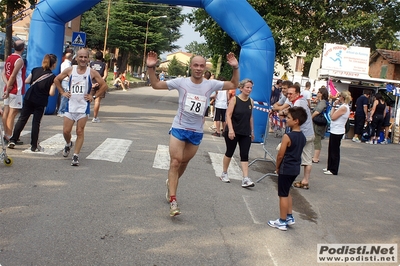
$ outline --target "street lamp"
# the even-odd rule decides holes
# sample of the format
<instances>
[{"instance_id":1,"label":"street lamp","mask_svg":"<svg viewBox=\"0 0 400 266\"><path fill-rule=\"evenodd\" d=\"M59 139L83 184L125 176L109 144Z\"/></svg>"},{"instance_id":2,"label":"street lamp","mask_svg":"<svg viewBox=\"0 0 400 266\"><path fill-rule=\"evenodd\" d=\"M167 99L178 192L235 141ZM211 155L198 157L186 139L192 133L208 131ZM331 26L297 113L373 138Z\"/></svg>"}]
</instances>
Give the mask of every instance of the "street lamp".
<instances>
[{"instance_id":1,"label":"street lamp","mask_svg":"<svg viewBox=\"0 0 400 266\"><path fill-rule=\"evenodd\" d=\"M144 72L145 62L146 55L147 39L148 33L149 23L151 19L166 18L168 17L166 15L162 15L164 16L150 17L147 21L146 32L145 36L144 51L143 57L142 70L140 71Z\"/></svg>"},{"instance_id":2,"label":"street lamp","mask_svg":"<svg viewBox=\"0 0 400 266\"><path fill-rule=\"evenodd\" d=\"M107 17L106 22L105 36L103 52L103 56L105 56L106 50L107 41L108 33L108 27L109 23L110 13L111 0L109 0L108 5Z\"/></svg>"}]
</instances>

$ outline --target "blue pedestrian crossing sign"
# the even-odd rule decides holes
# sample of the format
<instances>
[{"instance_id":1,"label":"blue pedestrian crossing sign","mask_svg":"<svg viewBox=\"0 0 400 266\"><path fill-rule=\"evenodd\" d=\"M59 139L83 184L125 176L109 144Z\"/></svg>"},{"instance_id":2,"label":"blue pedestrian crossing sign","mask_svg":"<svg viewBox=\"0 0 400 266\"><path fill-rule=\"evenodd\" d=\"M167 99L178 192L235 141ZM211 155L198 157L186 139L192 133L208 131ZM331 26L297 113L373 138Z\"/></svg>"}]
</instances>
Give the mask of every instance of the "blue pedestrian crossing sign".
<instances>
[{"instance_id":1,"label":"blue pedestrian crossing sign","mask_svg":"<svg viewBox=\"0 0 400 266\"><path fill-rule=\"evenodd\" d=\"M86 46L86 33L84 32L73 32L72 37L72 41L71 45L73 46L84 47Z\"/></svg>"}]
</instances>

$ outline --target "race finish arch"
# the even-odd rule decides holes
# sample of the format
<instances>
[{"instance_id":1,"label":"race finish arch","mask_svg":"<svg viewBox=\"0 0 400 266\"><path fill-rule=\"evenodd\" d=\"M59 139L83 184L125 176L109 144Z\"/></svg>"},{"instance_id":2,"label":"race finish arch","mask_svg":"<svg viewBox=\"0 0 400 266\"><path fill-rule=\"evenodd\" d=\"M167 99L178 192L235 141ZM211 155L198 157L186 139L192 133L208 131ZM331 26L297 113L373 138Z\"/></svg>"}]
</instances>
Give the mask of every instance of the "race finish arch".
<instances>
[{"instance_id":1,"label":"race finish arch","mask_svg":"<svg viewBox=\"0 0 400 266\"><path fill-rule=\"evenodd\" d=\"M249 78L255 82L251 96L255 103L255 108L253 109L255 142L263 142L267 124L273 73L275 56L275 45L271 30L263 19L251 6L246 0L236 0L234 5L231 0L142 0L140 1L204 8L209 15L214 19L229 36L241 46L241 50L239 58L240 70L240 79ZM28 58L28 75L34 66L39 66L45 53L55 53L60 60L64 39L64 24L91 8L102 0L72 0L68 1L50 0L39 1L31 19ZM55 112L57 96L49 98L49 103L46 109L46 114L51 114ZM59 72L59 68L54 71Z\"/></svg>"}]
</instances>

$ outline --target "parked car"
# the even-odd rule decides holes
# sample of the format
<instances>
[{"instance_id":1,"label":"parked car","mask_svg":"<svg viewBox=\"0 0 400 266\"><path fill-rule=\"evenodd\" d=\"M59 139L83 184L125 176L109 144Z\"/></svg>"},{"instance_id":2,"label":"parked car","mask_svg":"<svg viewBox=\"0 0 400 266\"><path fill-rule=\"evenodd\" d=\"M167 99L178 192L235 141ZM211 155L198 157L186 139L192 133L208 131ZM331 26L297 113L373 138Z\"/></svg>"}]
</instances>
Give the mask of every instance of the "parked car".
<instances>
[{"instance_id":1,"label":"parked car","mask_svg":"<svg viewBox=\"0 0 400 266\"><path fill-rule=\"evenodd\" d=\"M3 60L4 62L5 46L6 34L4 32L0 32L0 60ZM25 49L22 55L22 58L25 59L26 59L27 53L27 45L25 42ZM16 36L12 36L13 43L14 42L18 40L22 40L20 38ZM12 47L12 52L14 52L14 50Z\"/></svg>"}]
</instances>

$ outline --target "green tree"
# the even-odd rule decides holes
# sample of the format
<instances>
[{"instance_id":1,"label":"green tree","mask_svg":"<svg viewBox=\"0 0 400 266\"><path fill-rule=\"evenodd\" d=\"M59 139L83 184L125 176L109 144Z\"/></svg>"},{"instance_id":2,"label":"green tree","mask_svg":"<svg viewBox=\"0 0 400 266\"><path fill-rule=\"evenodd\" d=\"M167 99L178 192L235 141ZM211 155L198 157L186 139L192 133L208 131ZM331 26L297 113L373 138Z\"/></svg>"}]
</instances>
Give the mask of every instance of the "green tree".
<instances>
[{"instance_id":1,"label":"green tree","mask_svg":"<svg viewBox=\"0 0 400 266\"><path fill-rule=\"evenodd\" d=\"M180 15L181 8L173 7L163 4L151 5L145 5L135 0L113 0L110 11L107 46L112 52L115 48L119 48L119 56L117 64L121 66L119 70L123 71L128 62L132 65L142 65L147 22L149 21L148 25L147 44L147 51L153 50L160 54L167 51L172 51L178 47L172 44L181 37L179 30L180 25L183 23L184 16ZM105 33L105 23L107 16L107 10L108 0L104 0L87 12L83 13L82 24L82 31L87 32L87 43L89 47L103 49ZM156 17L167 16L167 18L158 18Z\"/></svg>"},{"instance_id":2,"label":"green tree","mask_svg":"<svg viewBox=\"0 0 400 266\"><path fill-rule=\"evenodd\" d=\"M177 76L181 75L182 76L186 75L186 72L187 66L182 65L177 59L175 55L169 63L168 68L168 75L171 76Z\"/></svg>"},{"instance_id":3,"label":"green tree","mask_svg":"<svg viewBox=\"0 0 400 266\"><path fill-rule=\"evenodd\" d=\"M196 55L200 55L204 57L205 58L209 58L212 56L212 52L209 48L207 44L208 43L199 43L196 41L194 41L185 46L185 50L186 50L190 53L192 53Z\"/></svg>"},{"instance_id":4,"label":"green tree","mask_svg":"<svg viewBox=\"0 0 400 266\"><path fill-rule=\"evenodd\" d=\"M313 58L319 56L325 43L335 43L369 47L373 51L379 48L386 49L399 49L400 47L396 34L400 29L400 25L397 21L400 14L400 2L396 0L311 0L304 1L298 0L282 0L278 2L270 0L247 0L265 20L273 32L276 48L276 61L282 64L289 70L288 63L290 57L294 54L306 52L307 56L305 60L307 69ZM198 9L188 16L190 22L194 23L196 28L205 38L213 53L224 54L226 50L239 51L237 45L202 9Z\"/></svg>"},{"instance_id":5,"label":"green tree","mask_svg":"<svg viewBox=\"0 0 400 266\"><path fill-rule=\"evenodd\" d=\"M23 11L28 3L29 3L33 9L36 2L36 0L2 0L0 3L0 15L1 13L3 24L2 22L0 27L3 31L5 29L6 34L5 49L4 58L7 58L11 54L12 42L12 34L13 30L12 28L13 22L17 20L25 15Z\"/></svg>"}]
</instances>

